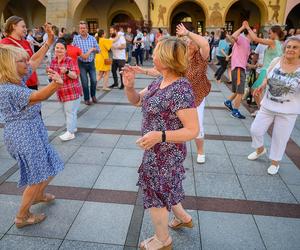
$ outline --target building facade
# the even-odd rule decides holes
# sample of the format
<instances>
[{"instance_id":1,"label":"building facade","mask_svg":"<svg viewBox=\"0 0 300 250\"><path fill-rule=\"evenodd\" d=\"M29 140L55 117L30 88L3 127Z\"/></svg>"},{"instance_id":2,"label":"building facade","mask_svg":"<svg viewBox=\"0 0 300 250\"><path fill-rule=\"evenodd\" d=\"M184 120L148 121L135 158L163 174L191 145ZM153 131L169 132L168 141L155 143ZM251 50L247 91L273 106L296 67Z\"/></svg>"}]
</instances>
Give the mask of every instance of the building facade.
<instances>
[{"instance_id":1,"label":"building facade","mask_svg":"<svg viewBox=\"0 0 300 250\"><path fill-rule=\"evenodd\" d=\"M59 27L65 27L69 30L75 30L78 24L79 20L86 20L89 25L90 32L94 32L98 27L106 29L113 24L117 24L121 25L129 23L138 26L150 26L154 28L162 27L167 29L174 34L176 25L181 22L194 27L196 31L213 30L224 26L228 30L235 30L240 26L243 20L249 20L250 25L259 28L268 27L273 24L285 25L296 28L300 27L300 0L25 0L0 0L1 23L2 27L7 18L12 15L17 15L24 18L28 27L39 26L43 24L46 20L54 24Z\"/></svg>"}]
</instances>

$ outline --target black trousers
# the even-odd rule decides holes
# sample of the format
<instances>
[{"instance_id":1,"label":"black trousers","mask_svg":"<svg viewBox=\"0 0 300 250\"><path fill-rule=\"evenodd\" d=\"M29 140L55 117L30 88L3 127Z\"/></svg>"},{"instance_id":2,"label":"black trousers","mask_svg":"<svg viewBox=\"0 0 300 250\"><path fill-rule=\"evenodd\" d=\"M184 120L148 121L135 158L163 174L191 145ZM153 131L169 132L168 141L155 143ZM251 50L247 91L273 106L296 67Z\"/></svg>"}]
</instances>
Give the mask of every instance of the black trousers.
<instances>
[{"instance_id":1,"label":"black trousers","mask_svg":"<svg viewBox=\"0 0 300 250\"><path fill-rule=\"evenodd\" d=\"M217 58L219 62L220 66L217 70L215 74L216 79L219 80L221 79L219 78L221 78L223 74L226 70L228 64L228 60L227 62L225 57L217 56Z\"/></svg>"},{"instance_id":2,"label":"black trousers","mask_svg":"<svg viewBox=\"0 0 300 250\"><path fill-rule=\"evenodd\" d=\"M117 59L113 59L111 71L112 71L113 78L114 80L114 84L112 85L117 86L118 86L118 80L117 69L120 72L125 65L126 64L126 60ZM120 75L121 83L121 87L125 86L123 84L123 82L122 75Z\"/></svg>"}]
</instances>

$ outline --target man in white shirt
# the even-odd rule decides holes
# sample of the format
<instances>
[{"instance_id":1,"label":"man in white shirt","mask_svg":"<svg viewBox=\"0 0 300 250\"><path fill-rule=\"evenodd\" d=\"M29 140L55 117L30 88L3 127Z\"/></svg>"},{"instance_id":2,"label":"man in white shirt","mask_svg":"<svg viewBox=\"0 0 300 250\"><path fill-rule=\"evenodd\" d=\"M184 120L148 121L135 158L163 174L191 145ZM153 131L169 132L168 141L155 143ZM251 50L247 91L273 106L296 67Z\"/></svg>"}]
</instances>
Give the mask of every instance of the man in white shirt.
<instances>
[{"instance_id":1,"label":"man in white shirt","mask_svg":"<svg viewBox=\"0 0 300 250\"><path fill-rule=\"evenodd\" d=\"M119 37L113 44L111 49L113 54L112 71L114 82L110 87L111 88L117 88L118 86L118 79L117 70L122 71L122 68L125 66L126 62L126 41L124 36L120 32L118 35ZM110 29L110 34L111 32L112 36L116 36L117 32L116 28L112 27ZM119 89L123 89L124 87L123 82L122 75L120 75L121 83L121 87L120 85Z\"/></svg>"}]
</instances>

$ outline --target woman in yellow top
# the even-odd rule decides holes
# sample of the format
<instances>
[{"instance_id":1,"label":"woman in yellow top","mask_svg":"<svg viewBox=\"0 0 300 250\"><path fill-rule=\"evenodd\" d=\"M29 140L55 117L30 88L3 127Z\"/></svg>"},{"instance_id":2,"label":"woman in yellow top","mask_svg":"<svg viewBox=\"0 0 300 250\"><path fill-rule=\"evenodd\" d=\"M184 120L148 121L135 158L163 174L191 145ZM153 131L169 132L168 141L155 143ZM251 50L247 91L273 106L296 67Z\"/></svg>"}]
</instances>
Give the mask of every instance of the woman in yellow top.
<instances>
[{"instance_id":1,"label":"woman in yellow top","mask_svg":"<svg viewBox=\"0 0 300 250\"><path fill-rule=\"evenodd\" d=\"M108 83L109 73L111 69L111 64L105 63L105 59L109 59L109 51L111 48L114 41L114 40L105 38L105 34L104 30L99 30L98 34L99 42L99 46L101 50L101 52L97 54L96 53L95 61L95 65L97 73L97 82L104 78L103 85L103 91L108 91L112 89L108 88Z\"/></svg>"}]
</instances>

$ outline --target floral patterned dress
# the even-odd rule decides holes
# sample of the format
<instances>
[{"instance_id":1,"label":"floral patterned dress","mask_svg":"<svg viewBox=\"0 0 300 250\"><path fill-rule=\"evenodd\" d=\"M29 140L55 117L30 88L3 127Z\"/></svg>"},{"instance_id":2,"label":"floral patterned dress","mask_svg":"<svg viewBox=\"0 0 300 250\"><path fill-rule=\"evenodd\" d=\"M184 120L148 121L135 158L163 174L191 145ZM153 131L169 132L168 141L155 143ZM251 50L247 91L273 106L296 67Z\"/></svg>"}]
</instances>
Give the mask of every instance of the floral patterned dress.
<instances>
[{"instance_id":1,"label":"floral patterned dress","mask_svg":"<svg viewBox=\"0 0 300 250\"><path fill-rule=\"evenodd\" d=\"M4 135L4 142L8 151L13 158L17 160L20 171L20 177L18 185L20 187L39 183L46 180L51 176L55 176L59 171L63 170L64 166L63 162L48 141L48 134L40 114L41 104L29 105L29 99L33 90L26 87L25 83L32 73L31 67L27 76L23 78L20 85L9 83L0 83L0 116L5 120Z\"/></svg>"},{"instance_id":2,"label":"floral patterned dress","mask_svg":"<svg viewBox=\"0 0 300 250\"><path fill-rule=\"evenodd\" d=\"M138 185L142 188L143 194L144 208L158 207L159 208L165 207L170 211L172 206L177 204L184 199L184 193L182 183L185 171L183 165L187 153L185 143L174 143L165 142L157 144L149 150L145 150L142 163L138 171L139 175ZM142 105L143 120L142 123L142 134L144 135L150 131L177 130L183 127L182 123L175 113L179 110L191 108L195 108L193 92L191 86L186 78L181 78L164 88L160 89L162 78L161 76L149 85L147 93L143 96Z\"/></svg>"}]
</instances>

